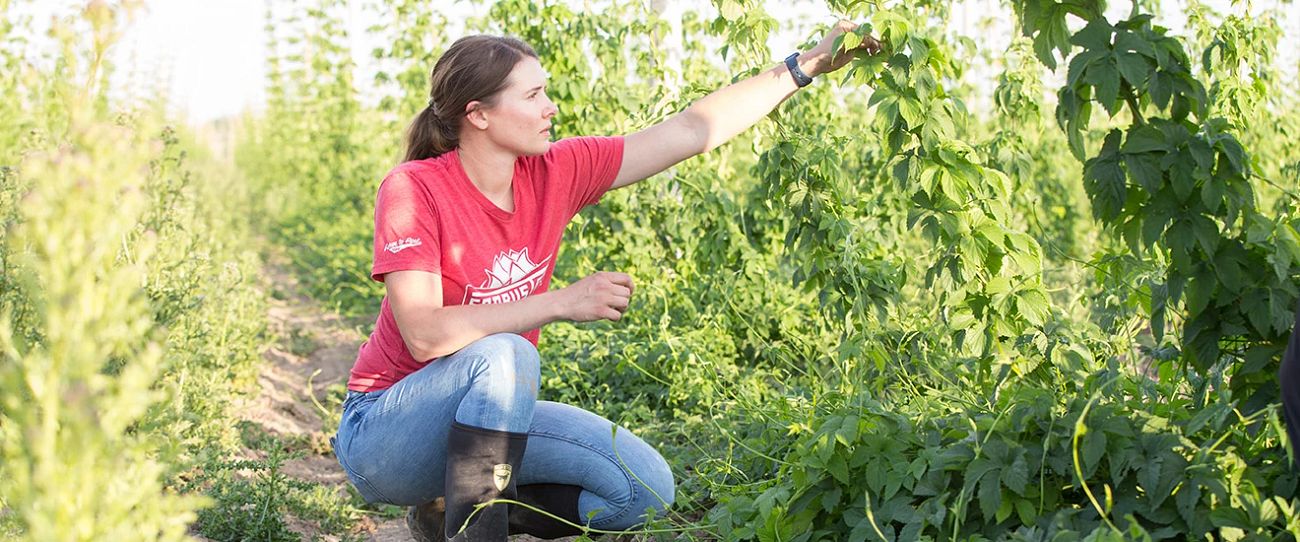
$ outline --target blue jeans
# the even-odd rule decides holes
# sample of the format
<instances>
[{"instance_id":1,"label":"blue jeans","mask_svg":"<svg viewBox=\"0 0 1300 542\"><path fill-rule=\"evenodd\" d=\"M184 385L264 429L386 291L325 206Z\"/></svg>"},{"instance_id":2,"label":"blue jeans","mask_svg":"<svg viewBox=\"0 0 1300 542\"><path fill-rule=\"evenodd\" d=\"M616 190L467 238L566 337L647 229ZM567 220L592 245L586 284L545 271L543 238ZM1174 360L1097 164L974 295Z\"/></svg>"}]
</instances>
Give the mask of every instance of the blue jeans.
<instances>
[{"instance_id":1,"label":"blue jeans","mask_svg":"<svg viewBox=\"0 0 1300 542\"><path fill-rule=\"evenodd\" d=\"M518 486L547 483L581 486L578 515L594 529L625 530L644 523L648 507L661 515L674 499L675 484L670 468L660 454L637 436L599 416L576 407L536 399L540 360L534 345L516 334L497 334L483 338L450 355L436 359L384 391L348 392L339 431L332 441L337 458L361 496L370 502L410 505L425 504L444 494L447 440L453 420L475 427L530 434L517 478Z\"/></svg>"}]
</instances>

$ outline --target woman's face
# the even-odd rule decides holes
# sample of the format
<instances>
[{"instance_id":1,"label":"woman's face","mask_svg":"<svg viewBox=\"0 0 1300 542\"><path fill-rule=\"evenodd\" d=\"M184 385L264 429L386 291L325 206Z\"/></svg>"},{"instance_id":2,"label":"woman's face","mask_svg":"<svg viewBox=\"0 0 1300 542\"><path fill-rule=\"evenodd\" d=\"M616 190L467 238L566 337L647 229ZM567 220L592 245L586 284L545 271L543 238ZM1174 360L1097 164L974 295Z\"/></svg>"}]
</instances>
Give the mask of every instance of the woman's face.
<instances>
[{"instance_id":1,"label":"woman's face","mask_svg":"<svg viewBox=\"0 0 1300 542\"><path fill-rule=\"evenodd\" d=\"M545 93L547 74L537 59L526 57L515 65L508 78L507 86L498 95L494 106L484 109L483 113L488 122L486 134L493 142L520 155L530 156L543 154L548 151L551 141L551 119L558 113L558 109Z\"/></svg>"}]
</instances>

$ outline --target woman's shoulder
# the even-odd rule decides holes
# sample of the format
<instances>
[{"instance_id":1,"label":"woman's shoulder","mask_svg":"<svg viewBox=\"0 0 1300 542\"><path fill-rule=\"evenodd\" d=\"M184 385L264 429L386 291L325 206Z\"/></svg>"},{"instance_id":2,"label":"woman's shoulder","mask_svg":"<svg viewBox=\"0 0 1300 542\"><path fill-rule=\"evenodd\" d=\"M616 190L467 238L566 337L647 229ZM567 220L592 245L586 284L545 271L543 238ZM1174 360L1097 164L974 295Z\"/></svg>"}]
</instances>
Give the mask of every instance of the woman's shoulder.
<instances>
[{"instance_id":1,"label":"woman's shoulder","mask_svg":"<svg viewBox=\"0 0 1300 542\"><path fill-rule=\"evenodd\" d=\"M402 162L392 167L386 174L383 181L386 184L390 182L402 182L427 185L437 184L448 178L452 171L449 157L452 153L447 153L436 157Z\"/></svg>"}]
</instances>

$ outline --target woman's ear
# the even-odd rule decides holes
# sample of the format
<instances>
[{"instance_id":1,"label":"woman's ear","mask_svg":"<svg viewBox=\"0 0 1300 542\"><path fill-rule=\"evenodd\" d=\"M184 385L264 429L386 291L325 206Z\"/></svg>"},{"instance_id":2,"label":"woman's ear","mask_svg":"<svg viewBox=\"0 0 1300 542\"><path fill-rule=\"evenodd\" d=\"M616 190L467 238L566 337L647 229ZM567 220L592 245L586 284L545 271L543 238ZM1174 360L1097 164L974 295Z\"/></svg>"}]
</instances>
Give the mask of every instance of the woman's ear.
<instances>
[{"instance_id":1,"label":"woman's ear","mask_svg":"<svg viewBox=\"0 0 1300 542\"><path fill-rule=\"evenodd\" d=\"M478 101L472 101L466 104L466 118L471 125L481 130L488 129L488 120L485 113L482 102Z\"/></svg>"}]
</instances>

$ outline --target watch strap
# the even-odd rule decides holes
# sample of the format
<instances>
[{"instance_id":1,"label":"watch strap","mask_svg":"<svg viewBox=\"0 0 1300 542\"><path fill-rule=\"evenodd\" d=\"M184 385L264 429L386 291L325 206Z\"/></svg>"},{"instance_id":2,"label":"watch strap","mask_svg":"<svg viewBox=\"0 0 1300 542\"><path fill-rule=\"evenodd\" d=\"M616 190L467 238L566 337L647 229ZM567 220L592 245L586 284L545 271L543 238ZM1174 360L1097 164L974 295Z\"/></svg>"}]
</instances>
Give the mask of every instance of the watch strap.
<instances>
[{"instance_id":1,"label":"watch strap","mask_svg":"<svg viewBox=\"0 0 1300 542\"><path fill-rule=\"evenodd\" d=\"M807 75L800 67L797 60L800 54L798 51L785 58L785 64L792 75L796 83L799 88L806 86L812 82L813 78Z\"/></svg>"}]
</instances>

